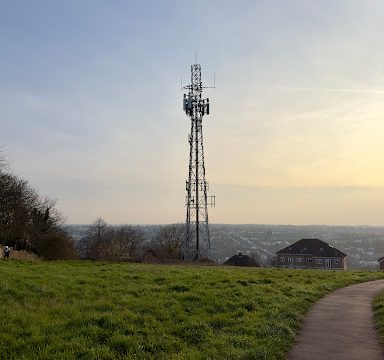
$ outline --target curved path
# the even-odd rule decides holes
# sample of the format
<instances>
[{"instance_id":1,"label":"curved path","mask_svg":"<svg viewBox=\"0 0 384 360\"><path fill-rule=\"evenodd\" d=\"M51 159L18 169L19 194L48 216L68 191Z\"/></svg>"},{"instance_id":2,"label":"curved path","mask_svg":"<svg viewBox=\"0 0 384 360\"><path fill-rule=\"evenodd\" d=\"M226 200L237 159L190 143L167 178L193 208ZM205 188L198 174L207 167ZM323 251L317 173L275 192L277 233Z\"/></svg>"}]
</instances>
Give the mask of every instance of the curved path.
<instances>
[{"instance_id":1,"label":"curved path","mask_svg":"<svg viewBox=\"0 0 384 360\"><path fill-rule=\"evenodd\" d=\"M379 291L384 289L384 280L378 280L354 285L339 289L316 302L308 313L302 330L297 338L297 342L288 354L287 359L293 360L384 360L383 346L379 344L373 321L372 300Z\"/></svg>"}]
</instances>

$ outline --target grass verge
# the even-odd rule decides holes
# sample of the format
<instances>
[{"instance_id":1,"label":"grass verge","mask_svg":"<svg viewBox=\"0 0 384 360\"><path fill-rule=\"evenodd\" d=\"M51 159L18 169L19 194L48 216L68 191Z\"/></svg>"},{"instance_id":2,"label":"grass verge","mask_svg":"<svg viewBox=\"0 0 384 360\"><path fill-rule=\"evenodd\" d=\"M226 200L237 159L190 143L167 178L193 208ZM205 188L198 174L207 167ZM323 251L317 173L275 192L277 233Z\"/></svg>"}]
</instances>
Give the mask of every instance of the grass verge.
<instances>
[{"instance_id":1,"label":"grass verge","mask_svg":"<svg viewBox=\"0 0 384 360\"><path fill-rule=\"evenodd\" d=\"M374 299L373 303L374 319L375 325L377 329L378 333L379 340L384 346L384 291L383 291L377 295Z\"/></svg>"},{"instance_id":2,"label":"grass verge","mask_svg":"<svg viewBox=\"0 0 384 360\"><path fill-rule=\"evenodd\" d=\"M228 359L283 359L293 343L295 334L301 326L305 312L317 299L333 289L358 282L384 278L381 272L346 272L217 267L128 264L93 262L29 262L0 260L0 346L2 359Z\"/></svg>"}]
</instances>

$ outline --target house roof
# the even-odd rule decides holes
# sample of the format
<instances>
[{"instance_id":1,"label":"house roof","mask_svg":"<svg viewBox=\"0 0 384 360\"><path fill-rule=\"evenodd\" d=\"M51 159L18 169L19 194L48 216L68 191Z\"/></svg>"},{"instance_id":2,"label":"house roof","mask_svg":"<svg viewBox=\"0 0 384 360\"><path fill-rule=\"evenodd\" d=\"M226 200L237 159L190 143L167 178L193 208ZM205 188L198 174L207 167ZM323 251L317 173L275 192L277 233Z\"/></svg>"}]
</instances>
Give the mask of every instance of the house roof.
<instances>
[{"instance_id":1,"label":"house roof","mask_svg":"<svg viewBox=\"0 0 384 360\"><path fill-rule=\"evenodd\" d=\"M345 253L331 246L325 242L319 239L302 239L275 253L278 254L309 254L314 256L325 257L344 257L348 255Z\"/></svg>"},{"instance_id":2,"label":"house roof","mask_svg":"<svg viewBox=\"0 0 384 360\"><path fill-rule=\"evenodd\" d=\"M384 260L384 256L382 257L381 257L377 260L379 263L383 261Z\"/></svg>"},{"instance_id":3,"label":"house roof","mask_svg":"<svg viewBox=\"0 0 384 360\"><path fill-rule=\"evenodd\" d=\"M246 255L244 255L240 253L240 254L232 256L232 257L222 264L224 265L235 266L254 267L259 266L257 262L252 258Z\"/></svg>"}]
</instances>

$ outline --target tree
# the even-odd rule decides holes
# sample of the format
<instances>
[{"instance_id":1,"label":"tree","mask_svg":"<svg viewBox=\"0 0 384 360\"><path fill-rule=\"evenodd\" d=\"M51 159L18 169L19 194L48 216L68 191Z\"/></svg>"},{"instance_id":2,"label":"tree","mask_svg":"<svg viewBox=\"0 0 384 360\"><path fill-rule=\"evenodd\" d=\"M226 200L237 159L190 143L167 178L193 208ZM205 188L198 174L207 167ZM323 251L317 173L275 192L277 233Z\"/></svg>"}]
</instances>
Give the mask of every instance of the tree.
<instances>
[{"instance_id":1,"label":"tree","mask_svg":"<svg viewBox=\"0 0 384 360\"><path fill-rule=\"evenodd\" d=\"M6 170L8 164L5 157L3 150L2 146L1 148L0 146L0 173Z\"/></svg>"},{"instance_id":2,"label":"tree","mask_svg":"<svg viewBox=\"0 0 384 360\"><path fill-rule=\"evenodd\" d=\"M63 227L64 221L63 217L55 207L55 201L48 198L43 198L29 185L27 181L11 173L5 171L5 159L3 153L0 148L0 242L13 247L19 250L26 249L34 252L41 256L51 258L59 258L59 254L52 255L48 255L47 239L52 239L51 248L68 246L68 252L73 253L74 249L73 241L70 240ZM43 253L38 253L44 248ZM45 243L44 247L40 242ZM65 254L65 259L69 256ZM55 241L59 242L54 244Z\"/></svg>"},{"instance_id":3,"label":"tree","mask_svg":"<svg viewBox=\"0 0 384 360\"><path fill-rule=\"evenodd\" d=\"M98 218L92 223L94 224L91 224L86 233L87 236L90 236L95 238L99 240L104 236L106 230L108 225L107 224L102 218Z\"/></svg>"},{"instance_id":4,"label":"tree","mask_svg":"<svg viewBox=\"0 0 384 360\"><path fill-rule=\"evenodd\" d=\"M34 207L40 207L39 198L36 192L28 186L27 182L12 174L4 173L0 173L0 230L1 242L12 246L16 246L19 248L25 248L29 237L30 224L32 211Z\"/></svg>"},{"instance_id":5,"label":"tree","mask_svg":"<svg viewBox=\"0 0 384 360\"><path fill-rule=\"evenodd\" d=\"M249 257L255 261L255 266L259 267L262 266L263 263L261 255L256 251L254 251L249 254Z\"/></svg>"},{"instance_id":6,"label":"tree","mask_svg":"<svg viewBox=\"0 0 384 360\"><path fill-rule=\"evenodd\" d=\"M59 259L64 260L71 260L77 257L73 239L63 230L59 231L50 232L46 233L41 236L37 245L36 252L38 254L42 257L47 260L55 260Z\"/></svg>"},{"instance_id":7,"label":"tree","mask_svg":"<svg viewBox=\"0 0 384 360\"><path fill-rule=\"evenodd\" d=\"M143 233L139 229L132 226L125 225L115 228L110 227L107 232L107 240L104 242L105 246L101 248L103 251L102 258L106 260L131 261L138 260L139 256L139 251L138 253L139 246L143 241Z\"/></svg>"},{"instance_id":8,"label":"tree","mask_svg":"<svg viewBox=\"0 0 384 360\"><path fill-rule=\"evenodd\" d=\"M140 257L140 248L144 238L143 233L139 228L126 225L116 227L109 225L102 219L98 218L88 229L84 238L80 242L79 246L81 257L86 259L97 260L126 261L137 261Z\"/></svg>"},{"instance_id":9,"label":"tree","mask_svg":"<svg viewBox=\"0 0 384 360\"><path fill-rule=\"evenodd\" d=\"M165 225L160 227L159 231L149 245L149 252L155 257L162 260L169 259L181 259L182 246L185 240L185 224L171 224L169 225Z\"/></svg>"},{"instance_id":10,"label":"tree","mask_svg":"<svg viewBox=\"0 0 384 360\"><path fill-rule=\"evenodd\" d=\"M101 248L102 241L106 239L105 235L107 228L107 223L101 218L97 218L88 228L85 235L79 242L77 248L80 258L97 260L96 259L100 258Z\"/></svg>"}]
</instances>

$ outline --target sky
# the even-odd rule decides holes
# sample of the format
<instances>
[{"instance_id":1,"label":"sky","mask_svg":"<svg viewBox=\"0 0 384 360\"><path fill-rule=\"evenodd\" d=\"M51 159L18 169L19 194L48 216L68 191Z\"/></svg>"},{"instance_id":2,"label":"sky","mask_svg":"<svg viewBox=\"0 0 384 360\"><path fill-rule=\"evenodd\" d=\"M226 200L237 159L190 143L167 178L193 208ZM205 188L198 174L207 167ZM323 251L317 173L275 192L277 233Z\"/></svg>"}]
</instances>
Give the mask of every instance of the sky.
<instances>
[{"instance_id":1,"label":"sky","mask_svg":"<svg viewBox=\"0 0 384 360\"><path fill-rule=\"evenodd\" d=\"M57 199L57 207L66 217L68 223L89 223L100 217L112 224L151 224L185 222L185 184L188 168L190 119L183 113L180 83L189 84L190 64L201 63L204 85L211 86L215 75L216 89L206 89L204 96L210 98L211 113L203 119L205 163L211 194L216 196L216 207L209 209L210 223L384 225L384 2L380 0L161 0L81 0L0 0L0 142L13 172L24 178L42 195Z\"/></svg>"}]
</instances>

